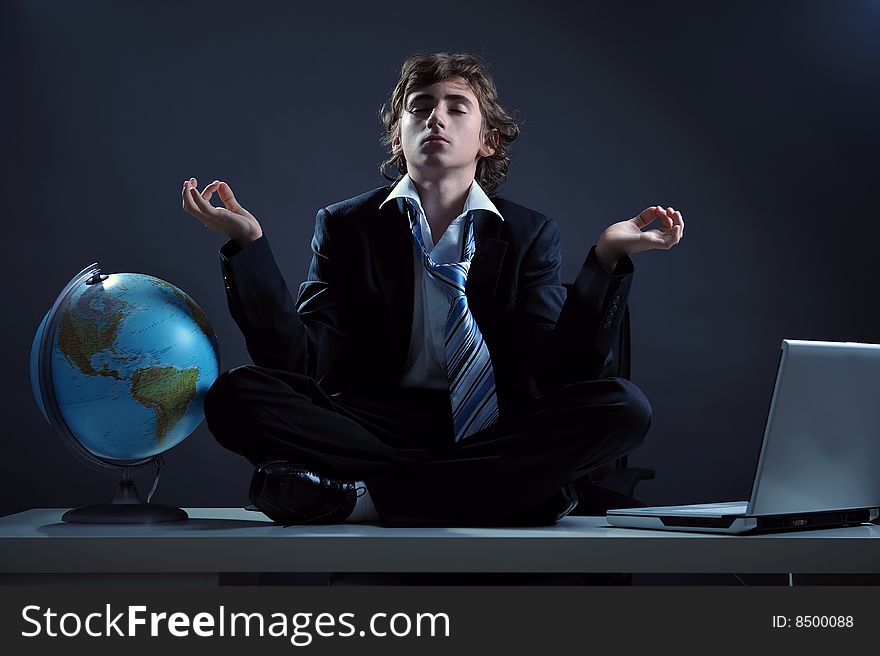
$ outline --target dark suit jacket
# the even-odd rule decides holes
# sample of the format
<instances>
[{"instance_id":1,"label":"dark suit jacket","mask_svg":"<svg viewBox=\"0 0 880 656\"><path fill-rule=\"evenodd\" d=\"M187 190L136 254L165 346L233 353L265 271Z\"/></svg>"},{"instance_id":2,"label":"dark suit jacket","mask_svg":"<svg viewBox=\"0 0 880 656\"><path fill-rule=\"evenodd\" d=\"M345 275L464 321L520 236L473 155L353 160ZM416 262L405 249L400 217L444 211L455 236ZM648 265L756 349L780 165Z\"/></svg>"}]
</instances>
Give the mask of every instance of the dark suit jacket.
<instances>
[{"instance_id":1,"label":"dark suit jacket","mask_svg":"<svg viewBox=\"0 0 880 656\"><path fill-rule=\"evenodd\" d=\"M294 302L276 264L265 235L242 249L232 240L221 248L221 260L230 312L245 337L248 350L256 365L308 374L327 392L370 396L394 393L403 374L411 336L414 292L412 235L401 198L379 207L393 186L382 187L327 207L317 213L309 273ZM516 414L532 410L542 395L565 383L619 375L627 354L627 301L633 270L631 259L624 256L611 276L600 266L592 247L574 284L567 290L560 280L561 255L558 225L553 219L496 196L491 199L505 219L480 209L474 218L475 252L466 286L468 304L488 346L494 368L500 413Z\"/></svg>"}]
</instances>

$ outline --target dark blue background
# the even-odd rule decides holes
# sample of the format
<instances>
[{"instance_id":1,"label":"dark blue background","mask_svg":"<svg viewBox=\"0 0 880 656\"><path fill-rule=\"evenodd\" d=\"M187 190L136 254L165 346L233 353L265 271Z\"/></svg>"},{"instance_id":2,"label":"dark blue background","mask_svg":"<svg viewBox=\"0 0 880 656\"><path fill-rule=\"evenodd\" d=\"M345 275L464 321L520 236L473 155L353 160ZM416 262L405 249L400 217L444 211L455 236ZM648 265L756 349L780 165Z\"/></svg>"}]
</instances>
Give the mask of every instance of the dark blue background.
<instances>
[{"instance_id":1,"label":"dark blue background","mask_svg":"<svg viewBox=\"0 0 880 656\"><path fill-rule=\"evenodd\" d=\"M564 280L571 281L602 228L655 203L683 211L687 236L675 249L638 254L632 295L633 377L654 404L654 427L630 463L654 468L658 476L637 489L649 504L748 498L782 338L879 342L876 183L880 10L878 2L667 2L663 3L475 2L356 4L326 0L315 6L277 2L4 2L0 11L3 103L2 193L4 266L2 514L37 506L72 506L109 500L115 480L86 468L68 453L41 417L30 391L27 356L38 323L68 278L95 260L109 272L145 272L167 280L187 291L206 311L220 339L223 369L249 362L242 338L228 314L217 253L223 237L205 230L179 207L183 179L224 179L262 224L292 289L306 276L315 213L319 208L383 184L375 169L383 156L378 108L394 86L403 58L415 51L471 51L487 57L504 105L524 119L503 196L556 218L563 234ZM170 453L155 500L186 507L244 505L251 466L216 445L204 425ZM151 478L138 478L145 494Z\"/></svg>"}]
</instances>

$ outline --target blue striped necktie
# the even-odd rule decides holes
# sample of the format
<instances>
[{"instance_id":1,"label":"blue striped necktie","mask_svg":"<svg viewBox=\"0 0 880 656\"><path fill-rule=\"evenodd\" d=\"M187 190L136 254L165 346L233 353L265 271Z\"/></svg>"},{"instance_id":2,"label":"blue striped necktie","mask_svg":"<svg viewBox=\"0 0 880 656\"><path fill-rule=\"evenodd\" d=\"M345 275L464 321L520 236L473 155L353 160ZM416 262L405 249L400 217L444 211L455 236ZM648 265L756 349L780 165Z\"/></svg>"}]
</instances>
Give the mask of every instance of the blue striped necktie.
<instances>
[{"instance_id":1,"label":"blue striped necktie","mask_svg":"<svg viewBox=\"0 0 880 656\"><path fill-rule=\"evenodd\" d=\"M411 199L405 199L412 232L423 256L424 265L429 276L437 281L451 301L445 329L446 366L450 389L454 434L456 442L491 425L498 417L498 411L494 375L488 348L468 306L465 288L468 273L475 250L473 227L473 211L468 212L465 228L463 262L436 264L425 250L418 214L413 209Z\"/></svg>"}]
</instances>

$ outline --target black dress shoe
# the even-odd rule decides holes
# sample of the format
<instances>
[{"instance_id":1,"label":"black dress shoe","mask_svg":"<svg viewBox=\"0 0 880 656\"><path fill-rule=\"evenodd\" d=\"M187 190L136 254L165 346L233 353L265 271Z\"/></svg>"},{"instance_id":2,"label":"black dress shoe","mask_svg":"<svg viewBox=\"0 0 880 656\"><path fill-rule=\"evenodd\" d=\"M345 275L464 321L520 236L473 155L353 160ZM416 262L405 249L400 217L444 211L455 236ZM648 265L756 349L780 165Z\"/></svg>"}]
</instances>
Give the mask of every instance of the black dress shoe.
<instances>
[{"instance_id":1,"label":"black dress shoe","mask_svg":"<svg viewBox=\"0 0 880 656\"><path fill-rule=\"evenodd\" d=\"M349 516L354 508L358 494L355 483L338 480L318 475L302 466L283 460L265 462L255 470L249 492L250 501L275 523L286 525L315 524L329 524L341 522Z\"/></svg>"},{"instance_id":2,"label":"black dress shoe","mask_svg":"<svg viewBox=\"0 0 880 656\"><path fill-rule=\"evenodd\" d=\"M574 486L571 482L567 482L549 499L539 506L525 513L518 515L510 522L505 522L509 525L520 526L533 526L550 525L555 523L573 511L578 504L577 493Z\"/></svg>"}]
</instances>

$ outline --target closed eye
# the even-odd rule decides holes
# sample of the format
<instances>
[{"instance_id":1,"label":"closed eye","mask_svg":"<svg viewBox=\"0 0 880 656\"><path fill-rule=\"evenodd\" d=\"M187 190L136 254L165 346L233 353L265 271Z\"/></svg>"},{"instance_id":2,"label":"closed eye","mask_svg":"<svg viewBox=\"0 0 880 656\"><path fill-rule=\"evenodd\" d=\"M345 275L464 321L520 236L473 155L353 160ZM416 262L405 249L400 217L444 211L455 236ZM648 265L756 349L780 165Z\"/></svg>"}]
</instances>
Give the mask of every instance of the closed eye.
<instances>
[{"instance_id":1,"label":"closed eye","mask_svg":"<svg viewBox=\"0 0 880 656\"><path fill-rule=\"evenodd\" d=\"M426 112L424 111L429 111L429 108L420 108L418 109L412 109L411 112L415 114L415 113ZM463 111L454 109L449 111L453 112L454 113L464 114L468 113Z\"/></svg>"}]
</instances>

